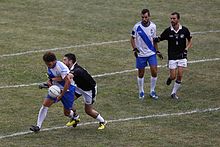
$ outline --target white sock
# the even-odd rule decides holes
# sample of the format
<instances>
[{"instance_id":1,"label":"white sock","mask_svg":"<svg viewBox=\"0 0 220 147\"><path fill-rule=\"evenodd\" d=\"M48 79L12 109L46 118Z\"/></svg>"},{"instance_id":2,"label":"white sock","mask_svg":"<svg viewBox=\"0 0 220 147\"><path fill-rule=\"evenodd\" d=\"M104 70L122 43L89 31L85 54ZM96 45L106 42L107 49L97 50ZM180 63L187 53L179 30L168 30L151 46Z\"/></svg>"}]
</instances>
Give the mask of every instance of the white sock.
<instances>
[{"instance_id":1,"label":"white sock","mask_svg":"<svg viewBox=\"0 0 220 147\"><path fill-rule=\"evenodd\" d=\"M101 115L99 113L96 119L100 122L104 122L105 121Z\"/></svg>"},{"instance_id":2,"label":"white sock","mask_svg":"<svg viewBox=\"0 0 220 147\"><path fill-rule=\"evenodd\" d=\"M174 94L176 94L177 90L180 88L181 84L181 82L178 83L176 82L175 81L171 95L172 94L176 93Z\"/></svg>"},{"instance_id":3,"label":"white sock","mask_svg":"<svg viewBox=\"0 0 220 147\"><path fill-rule=\"evenodd\" d=\"M37 125L40 129L41 127L43 122L46 117L48 109L48 107L42 106L39 111L37 123Z\"/></svg>"},{"instance_id":4,"label":"white sock","mask_svg":"<svg viewBox=\"0 0 220 147\"><path fill-rule=\"evenodd\" d=\"M76 115L74 111L72 110L70 110L70 113L68 117L70 118L77 119L79 118L79 115Z\"/></svg>"},{"instance_id":5,"label":"white sock","mask_svg":"<svg viewBox=\"0 0 220 147\"><path fill-rule=\"evenodd\" d=\"M74 117L74 113L71 109L70 111L69 118L73 118Z\"/></svg>"},{"instance_id":6,"label":"white sock","mask_svg":"<svg viewBox=\"0 0 220 147\"><path fill-rule=\"evenodd\" d=\"M141 78L137 77L138 87L139 89L139 93L144 92L144 78Z\"/></svg>"},{"instance_id":7,"label":"white sock","mask_svg":"<svg viewBox=\"0 0 220 147\"><path fill-rule=\"evenodd\" d=\"M156 84L157 80L157 77L151 77L151 83L150 88L150 92L155 91Z\"/></svg>"}]
</instances>

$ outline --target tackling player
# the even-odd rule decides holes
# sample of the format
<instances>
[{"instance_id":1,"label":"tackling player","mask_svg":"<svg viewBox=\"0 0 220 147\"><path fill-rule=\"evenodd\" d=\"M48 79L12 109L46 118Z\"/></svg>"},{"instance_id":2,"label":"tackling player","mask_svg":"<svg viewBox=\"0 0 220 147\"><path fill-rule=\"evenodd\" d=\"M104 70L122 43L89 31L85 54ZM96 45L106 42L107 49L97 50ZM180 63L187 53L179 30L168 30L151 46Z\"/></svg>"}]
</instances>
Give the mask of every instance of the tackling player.
<instances>
[{"instance_id":1,"label":"tackling player","mask_svg":"<svg viewBox=\"0 0 220 147\"><path fill-rule=\"evenodd\" d=\"M83 68L77 64L76 58L74 54L70 53L69 53L65 55L64 56L63 61L69 68L72 75L72 77L76 85L75 96L78 97L83 96L85 105L85 112L90 116L99 121L99 126L98 128L99 130L104 129L107 122L108 121L105 121L103 117L93 108L93 104L95 101L96 96L97 92L97 86L95 81L89 73Z\"/></svg>"}]
</instances>

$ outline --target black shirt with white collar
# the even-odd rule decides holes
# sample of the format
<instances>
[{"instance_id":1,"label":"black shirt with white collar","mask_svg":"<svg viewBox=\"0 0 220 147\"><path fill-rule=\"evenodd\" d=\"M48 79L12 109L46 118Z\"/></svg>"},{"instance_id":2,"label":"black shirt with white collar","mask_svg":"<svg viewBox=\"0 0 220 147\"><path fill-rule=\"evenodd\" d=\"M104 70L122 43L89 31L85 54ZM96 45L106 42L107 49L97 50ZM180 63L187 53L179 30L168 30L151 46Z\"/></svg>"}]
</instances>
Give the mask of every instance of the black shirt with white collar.
<instances>
[{"instance_id":1,"label":"black shirt with white collar","mask_svg":"<svg viewBox=\"0 0 220 147\"><path fill-rule=\"evenodd\" d=\"M74 67L71 67L70 72L71 73L74 75L73 79L78 88L80 88L85 91L95 90L94 89L96 85L96 82L95 81L89 73L83 68L76 63L72 66Z\"/></svg>"},{"instance_id":2,"label":"black shirt with white collar","mask_svg":"<svg viewBox=\"0 0 220 147\"><path fill-rule=\"evenodd\" d=\"M160 39L161 41L166 40L168 41L168 60L171 60L184 59L183 54L184 51L186 47L186 38L188 41L192 38L188 29L188 28L185 27L180 25L178 30L176 32L172 26L171 26L164 30L162 34L160 35Z\"/></svg>"}]
</instances>

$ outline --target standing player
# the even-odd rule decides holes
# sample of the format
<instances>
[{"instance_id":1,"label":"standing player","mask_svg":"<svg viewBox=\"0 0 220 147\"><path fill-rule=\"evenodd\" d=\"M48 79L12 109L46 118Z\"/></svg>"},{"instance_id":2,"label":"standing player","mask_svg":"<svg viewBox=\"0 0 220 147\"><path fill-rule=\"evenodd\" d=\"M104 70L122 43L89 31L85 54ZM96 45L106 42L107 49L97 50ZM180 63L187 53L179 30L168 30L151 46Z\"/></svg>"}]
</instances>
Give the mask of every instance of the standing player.
<instances>
[{"instance_id":1,"label":"standing player","mask_svg":"<svg viewBox=\"0 0 220 147\"><path fill-rule=\"evenodd\" d=\"M168 63L170 71L170 74L167 80L166 84L169 85L171 84L172 80L176 80L173 87L171 94L171 98L178 99L178 97L176 94L181 85L183 74L183 69L187 67L187 54L188 50L192 45L192 38L189 31L187 27L182 26L180 23L180 14L177 12L172 12L170 18L171 22L171 26L164 30L163 32L158 39L155 40L156 42L166 40L168 41L168 58L169 62Z\"/></svg>"},{"instance_id":2,"label":"standing player","mask_svg":"<svg viewBox=\"0 0 220 147\"><path fill-rule=\"evenodd\" d=\"M78 97L83 96L85 105L85 112L90 116L99 121L99 126L98 128L99 130L104 129L107 122L104 119L93 107L93 103L95 102L95 98L97 93L97 86L95 81L89 73L83 68L77 64L75 55L70 53L64 55L63 62L69 67L70 71L71 74L72 72L72 77L75 82L76 86L77 86L76 89L75 93L76 97Z\"/></svg>"},{"instance_id":3,"label":"standing player","mask_svg":"<svg viewBox=\"0 0 220 147\"><path fill-rule=\"evenodd\" d=\"M150 20L150 11L147 9L143 9L141 13L141 16L142 20L134 25L131 36L131 45L133 49L134 54L136 58L136 68L138 68L138 75L137 80L139 91L139 98L142 99L144 98L144 79L145 67L147 66L147 62L149 64L151 73L150 92L150 97L154 99L158 99L158 97L155 91L156 84L157 78L157 62L156 53L162 60L163 58L162 54L158 51L158 47L156 42L153 42L153 38L157 37L156 36L156 25L152 22Z\"/></svg>"},{"instance_id":4,"label":"standing player","mask_svg":"<svg viewBox=\"0 0 220 147\"><path fill-rule=\"evenodd\" d=\"M74 97L75 87L72 82L69 73L70 72L67 66L61 62L57 60L55 54L51 52L46 52L43 57L43 59L47 67L47 71L50 81L49 79L47 83L50 87L52 85L56 85L61 88L62 92L61 93L57 98L53 98L48 95L46 97L43 102L42 106L40 109L38 116L37 125L30 128L31 131L36 132L40 131L43 122L46 117L47 113L49 107L55 103L61 100L62 103L64 107L64 115L69 117L72 119L66 124L73 125L77 125L79 119L79 115L76 114L75 110L72 110L73 105L74 101ZM57 81L56 77L61 77L62 79L61 81Z\"/></svg>"}]
</instances>

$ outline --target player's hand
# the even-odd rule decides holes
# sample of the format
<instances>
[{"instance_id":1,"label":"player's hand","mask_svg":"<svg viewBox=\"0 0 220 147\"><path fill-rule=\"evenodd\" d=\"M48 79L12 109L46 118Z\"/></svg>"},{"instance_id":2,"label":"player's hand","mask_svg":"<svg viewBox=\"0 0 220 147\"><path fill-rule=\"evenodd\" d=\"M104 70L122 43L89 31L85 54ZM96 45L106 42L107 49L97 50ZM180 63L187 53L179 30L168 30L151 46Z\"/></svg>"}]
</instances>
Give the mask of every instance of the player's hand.
<instances>
[{"instance_id":1,"label":"player's hand","mask_svg":"<svg viewBox=\"0 0 220 147\"><path fill-rule=\"evenodd\" d=\"M186 58L187 60L187 54L188 50L186 48L183 53L183 58Z\"/></svg>"},{"instance_id":2,"label":"player's hand","mask_svg":"<svg viewBox=\"0 0 220 147\"><path fill-rule=\"evenodd\" d=\"M158 37L153 38L153 40L155 43L159 43L160 41L160 37L156 36Z\"/></svg>"},{"instance_id":3,"label":"player's hand","mask_svg":"<svg viewBox=\"0 0 220 147\"><path fill-rule=\"evenodd\" d=\"M47 83L48 87L52 86L52 84L51 80L48 80Z\"/></svg>"},{"instance_id":4,"label":"player's hand","mask_svg":"<svg viewBox=\"0 0 220 147\"><path fill-rule=\"evenodd\" d=\"M60 94L56 99L55 102L56 103L60 101L62 97Z\"/></svg>"},{"instance_id":5,"label":"player's hand","mask_svg":"<svg viewBox=\"0 0 220 147\"><path fill-rule=\"evenodd\" d=\"M156 51L157 56L162 60L163 58L163 56L161 52L160 51Z\"/></svg>"},{"instance_id":6,"label":"player's hand","mask_svg":"<svg viewBox=\"0 0 220 147\"><path fill-rule=\"evenodd\" d=\"M138 53L141 52L136 48L134 48L133 51L135 57L137 58L138 57Z\"/></svg>"},{"instance_id":7,"label":"player's hand","mask_svg":"<svg viewBox=\"0 0 220 147\"><path fill-rule=\"evenodd\" d=\"M58 96L57 97L55 103L59 101L60 101L64 94L62 90L61 89L61 94Z\"/></svg>"},{"instance_id":8,"label":"player's hand","mask_svg":"<svg viewBox=\"0 0 220 147\"><path fill-rule=\"evenodd\" d=\"M49 88L49 86L46 82L42 82L44 83L41 83L37 86L39 86L39 89L45 88Z\"/></svg>"}]
</instances>

